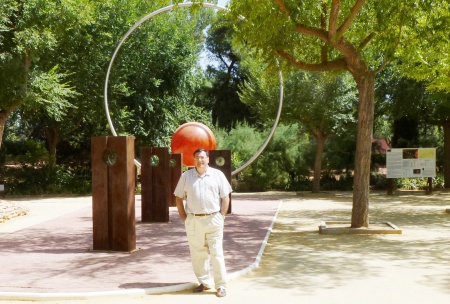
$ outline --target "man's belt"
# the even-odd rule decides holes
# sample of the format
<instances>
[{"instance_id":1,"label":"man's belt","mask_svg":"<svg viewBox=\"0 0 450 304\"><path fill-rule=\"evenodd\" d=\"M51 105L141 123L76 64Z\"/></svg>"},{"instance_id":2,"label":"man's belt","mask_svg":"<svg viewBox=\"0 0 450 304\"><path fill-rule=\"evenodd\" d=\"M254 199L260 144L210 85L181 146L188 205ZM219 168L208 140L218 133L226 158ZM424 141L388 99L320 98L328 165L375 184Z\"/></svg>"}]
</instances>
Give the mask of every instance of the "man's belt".
<instances>
[{"instance_id":1,"label":"man's belt","mask_svg":"<svg viewBox=\"0 0 450 304\"><path fill-rule=\"evenodd\" d=\"M208 216L213 215L219 212L218 210L217 212L209 213L204 213L198 214L190 213L194 216Z\"/></svg>"}]
</instances>

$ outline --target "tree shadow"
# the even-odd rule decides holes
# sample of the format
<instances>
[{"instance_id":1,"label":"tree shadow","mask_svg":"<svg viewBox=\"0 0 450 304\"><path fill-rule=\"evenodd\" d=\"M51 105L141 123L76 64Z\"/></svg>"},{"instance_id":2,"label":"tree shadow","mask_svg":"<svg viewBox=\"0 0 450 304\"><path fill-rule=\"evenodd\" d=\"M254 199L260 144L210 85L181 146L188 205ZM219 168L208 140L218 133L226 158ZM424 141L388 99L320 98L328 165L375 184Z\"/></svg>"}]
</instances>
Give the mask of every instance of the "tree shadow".
<instances>
[{"instance_id":1,"label":"tree shadow","mask_svg":"<svg viewBox=\"0 0 450 304\"><path fill-rule=\"evenodd\" d=\"M403 230L403 235L320 235L317 228L321 220L351 220L351 202L345 199L337 200L324 197L312 200L301 199L284 202L258 269L248 275L264 285L290 289L297 288L303 292L313 292L320 288L335 288L355 279L362 280L371 277L383 277L390 266L402 269L412 269L421 273L420 279L422 284L438 289L442 292L450 293L450 265L446 257L450 249L448 238L450 231L450 217L441 210L448 202L448 197L439 195L434 196L416 195L388 196L377 194L371 195L370 222L391 222Z\"/></svg>"}]
</instances>

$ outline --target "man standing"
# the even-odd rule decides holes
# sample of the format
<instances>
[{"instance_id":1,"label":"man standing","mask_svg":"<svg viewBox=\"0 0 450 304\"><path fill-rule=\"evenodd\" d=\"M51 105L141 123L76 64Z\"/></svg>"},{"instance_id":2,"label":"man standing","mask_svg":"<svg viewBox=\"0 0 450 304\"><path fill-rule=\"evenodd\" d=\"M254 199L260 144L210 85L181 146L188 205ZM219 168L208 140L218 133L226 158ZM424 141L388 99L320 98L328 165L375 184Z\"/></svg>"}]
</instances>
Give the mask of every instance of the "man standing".
<instances>
[{"instance_id":1,"label":"man standing","mask_svg":"<svg viewBox=\"0 0 450 304\"><path fill-rule=\"evenodd\" d=\"M216 296L221 297L226 296L226 291L227 277L223 251L223 232L225 217L230 203L229 195L232 191L231 186L225 176L221 171L208 166L209 162L208 152L204 149L197 149L194 153L194 162L195 168L184 172L181 177L174 192L177 208L181 218L185 225L194 272L199 281L200 285L193 290L195 292L202 292L211 288L212 284L210 272L210 260L212 265L214 276L214 286L217 291ZM186 199L186 206L182 201Z\"/></svg>"}]
</instances>

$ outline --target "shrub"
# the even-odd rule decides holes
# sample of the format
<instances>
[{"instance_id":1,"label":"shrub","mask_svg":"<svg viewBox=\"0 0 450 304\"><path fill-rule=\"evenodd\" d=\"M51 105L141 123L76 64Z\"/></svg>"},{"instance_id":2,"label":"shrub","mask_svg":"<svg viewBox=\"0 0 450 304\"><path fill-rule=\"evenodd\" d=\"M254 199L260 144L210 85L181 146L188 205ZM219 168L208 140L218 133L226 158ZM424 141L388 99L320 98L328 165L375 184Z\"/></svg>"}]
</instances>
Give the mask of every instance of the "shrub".
<instances>
[{"instance_id":1,"label":"shrub","mask_svg":"<svg viewBox=\"0 0 450 304\"><path fill-rule=\"evenodd\" d=\"M398 189L409 190L426 190L428 187L428 178L398 178L400 179L396 179L396 186ZM444 179L443 175L440 174L433 178L432 179L432 185L433 189L443 189L444 187Z\"/></svg>"},{"instance_id":2,"label":"shrub","mask_svg":"<svg viewBox=\"0 0 450 304\"><path fill-rule=\"evenodd\" d=\"M27 164L34 165L40 163L46 163L49 158L49 154L43 142L28 139L23 141L5 141L4 144L5 151L3 152L5 155L5 161L10 161L10 162Z\"/></svg>"},{"instance_id":3,"label":"shrub","mask_svg":"<svg viewBox=\"0 0 450 304\"><path fill-rule=\"evenodd\" d=\"M249 166L235 177L233 184L234 189L241 192L252 191L281 190L305 190L305 188L310 188L310 181L303 175L308 175L305 157L305 151L310 152L306 147L310 144L305 136L300 133L297 125L293 125L289 126L279 125L273 137L267 146L258 158ZM260 132L244 123L238 125L228 133L224 131L215 132L218 144L218 149L227 149L232 151L232 155L233 169L239 168L253 156L263 144L266 135L262 132Z\"/></svg>"},{"instance_id":4,"label":"shrub","mask_svg":"<svg viewBox=\"0 0 450 304\"><path fill-rule=\"evenodd\" d=\"M60 166L52 168L48 166L36 167L26 165L16 168L9 168L5 170L5 179L7 186L9 195L30 195L53 194L86 194L91 193L91 173L90 169L83 167L67 168Z\"/></svg>"},{"instance_id":5,"label":"shrub","mask_svg":"<svg viewBox=\"0 0 450 304\"><path fill-rule=\"evenodd\" d=\"M353 178L352 176L348 176L340 175L338 179L334 174L326 174L322 176L321 181L321 190L326 190L351 191L353 188Z\"/></svg>"},{"instance_id":6,"label":"shrub","mask_svg":"<svg viewBox=\"0 0 450 304\"><path fill-rule=\"evenodd\" d=\"M386 190L387 188L387 179L385 174L380 173L376 172L372 172L370 176L370 185L372 189L377 190Z\"/></svg>"}]
</instances>

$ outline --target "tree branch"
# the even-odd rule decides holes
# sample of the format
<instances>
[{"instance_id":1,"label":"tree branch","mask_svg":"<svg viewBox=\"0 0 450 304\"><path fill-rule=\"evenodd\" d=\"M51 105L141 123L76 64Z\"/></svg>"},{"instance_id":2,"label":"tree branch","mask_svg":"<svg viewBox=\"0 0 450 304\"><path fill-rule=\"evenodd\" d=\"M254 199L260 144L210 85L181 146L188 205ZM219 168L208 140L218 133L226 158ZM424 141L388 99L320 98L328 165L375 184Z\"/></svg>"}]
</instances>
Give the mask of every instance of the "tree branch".
<instances>
[{"instance_id":1,"label":"tree branch","mask_svg":"<svg viewBox=\"0 0 450 304\"><path fill-rule=\"evenodd\" d=\"M327 42L327 37L326 30L309 27L305 25L300 24L296 24L296 32L310 36L318 38L325 42ZM288 17L292 16L291 15L285 4L283 0L274 0L275 2L282 12L282 13Z\"/></svg>"},{"instance_id":2,"label":"tree branch","mask_svg":"<svg viewBox=\"0 0 450 304\"><path fill-rule=\"evenodd\" d=\"M290 17L290 13L285 4L283 0L274 0L280 9L283 13L284 14L289 17Z\"/></svg>"},{"instance_id":3,"label":"tree branch","mask_svg":"<svg viewBox=\"0 0 450 304\"><path fill-rule=\"evenodd\" d=\"M351 58L360 60L360 56L358 51L350 42L345 39L341 39L337 42L333 42L330 44L346 58L351 59Z\"/></svg>"},{"instance_id":4,"label":"tree branch","mask_svg":"<svg viewBox=\"0 0 450 304\"><path fill-rule=\"evenodd\" d=\"M362 41L358 47L359 52L360 51L365 48L365 46L377 35L375 34L377 33L373 32L371 33Z\"/></svg>"},{"instance_id":5,"label":"tree branch","mask_svg":"<svg viewBox=\"0 0 450 304\"><path fill-rule=\"evenodd\" d=\"M321 39L322 41L327 42L327 39L326 30L314 28L301 24L297 24L295 27L295 31L298 33L303 34ZM291 16L291 14L285 5L283 0L274 0L277 5L280 9L283 14L289 17Z\"/></svg>"},{"instance_id":6,"label":"tree branch","mask_svg":"<svg viewBox=\"0 0 450 304\"><path fill-rule=\"evenodd\" d=\"M328 61L328 46L329 45L325 44L321 47L321 62L324 63Z\"/></svg>"},{"instance_id":7,"label":"tree branch","mask_svg":"<svg viewBox=\"0 0 450 304\"><path fill-rule=\"evenodd\" d=\"M323 31L327 31L327 24L326 20L327 16L327 9L326 2L324 1L322 1L322 7L321 24L321 28ZM325 43L324 44L321 48L321 62L323 63L328 61L328 45L329 44Z\"/></svg>"},{"instance_id":8,"label":"tree branch","mask_svg":"<svg viewBox=\"0 0 450 304\"><path fill-rule=\"evenodd\" d=\"M399 26L399 33L398 33L396 45L395 44L394 50L397 49L400 44L401 39L402 29L403 27L401 23ZM377 74L381 72L385 67L386 65L392 61L392 58L387 58L385 62L383 62L381 66L375 71L375 74Z\"/></svg>"},{"instance_id":9,"label":"tree branch","mask_svg":"<svg viewBox=\"0 0 450 304\"><path fill-rule=\"evenodd\" d=\"M321 23L321 29L325 31L327 30L326 23L327 13L327 9L326 2L324 1L322 1L322 6Z\"/></svg>"},{"instance_id":10,"label":"tree branch","mask_svg":"<svg viewBox=\"0 0 450 304\"><path fill-rule=\"evenodd\" d=\"M338 17L340 8L341 1L339 0L333 0L330 14L329 25L329 38L334 37L335 33L336 35Z\"/></svg>"},{"instance_id":11,"label":"tree branch","mask_svg":"<svg viewBox=\"0 0 450 304\"><path fill-rule=\"evenodd\" d=\"M219 59L228 69L229 67L226 61L223 57L221 53L219 52L217 56L218 56Z\"/></svg>"},{"instance_id":12,"label":"tree branch","mask_svg":"<svg viewBox=\"0 0 450 304\"><path fill-rule=\"evenodd\" d=\"M303 70L310 71L328 71L341 70L346 69L347 65L344 59L339 59L332 61L328 61L323 63L317 64L311 64L300 61L294 58L292 55L285 52L281 50L277 50L276 52L278 55L286 60L296 67Z\"/></svg>"},{"instance_id":13,"label":"tree branch","mask_svg":"<svg viewBox=\"0 0 450 304\"><path fill-rule=\"evenodd\" d=\"M352 8L350 12L350 14L339 28L334 38L335 42L336 41L340 39L356 17L357 13L360 11L361 7L365 4L366 0L357 0L355 4Z\"/></svg>"},{"instance_id":14,"label":"tree branch","mask_svg":"<svg viewBox=\"0 0 450 304\"><path fill-rule=\"evenodd\" d=\"M390 58L388 59L382 63L382 64L375 72L376 75L382 71L388 63L389 64L392 60L392 58Z\"/></svg>"},{"instance_id":15,"label":"tree branch","mask_svg":"<svg viewBox=\"0 0 450 304\"><path fill-rule=\"evenodd\" d=\"M321 39L323 42L327 43L328 41L327 36L327 32L323 30L315 28L309 27L299 24L295 27L296 32L303 34Z\"/></svg>"}]
</instances>

